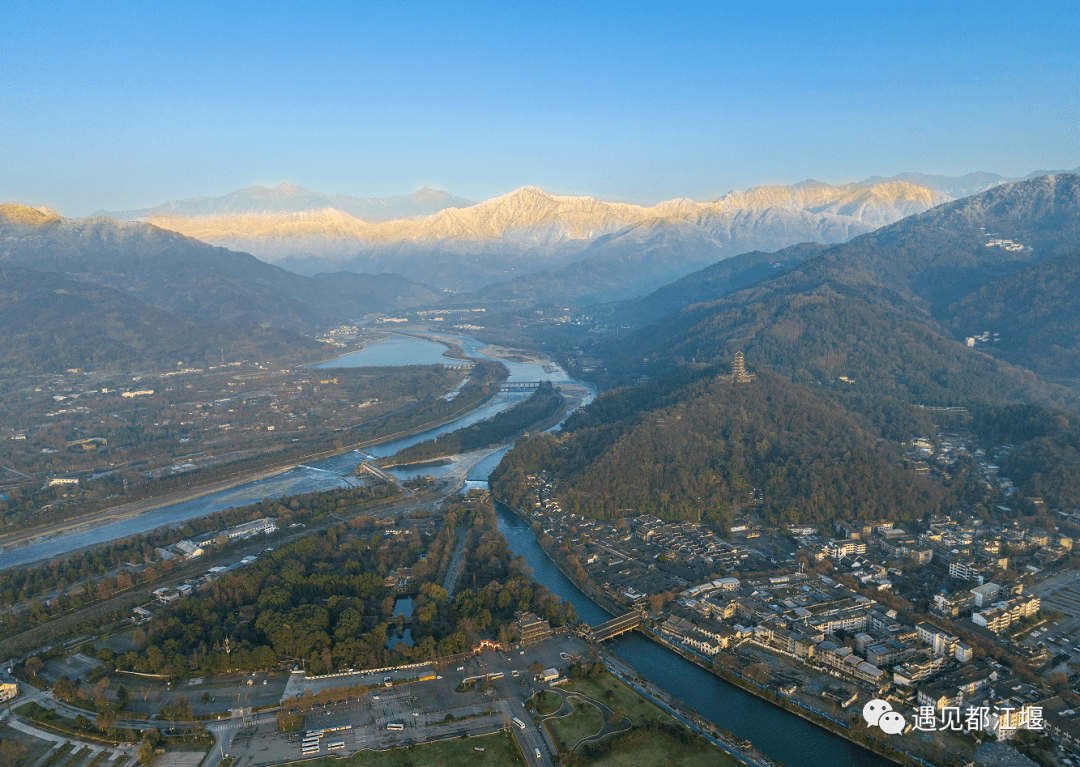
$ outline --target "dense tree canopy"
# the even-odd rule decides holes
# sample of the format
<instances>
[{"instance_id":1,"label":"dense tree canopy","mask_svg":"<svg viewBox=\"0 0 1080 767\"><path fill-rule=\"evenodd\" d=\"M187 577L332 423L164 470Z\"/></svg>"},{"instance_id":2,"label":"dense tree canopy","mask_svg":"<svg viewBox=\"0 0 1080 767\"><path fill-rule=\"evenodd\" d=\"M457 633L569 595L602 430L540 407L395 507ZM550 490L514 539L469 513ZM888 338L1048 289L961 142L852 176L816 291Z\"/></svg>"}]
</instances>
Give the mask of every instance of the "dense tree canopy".
<instances>
[{"instance_id":1,"label":"dense tree canopy","mask_svg":"<svg viewBox=\"0 0 1080 767\"><path fill-rule=\"evenodd\" d=\"M734 508L758 502L754 491L760 491L760 514L775 522L823 522L839 516L865 519L883 517L910 519L940 507L949 495L946 487L903 468L899 454L864 428L863 420L832 401L767 371L760 371L756 382L738 385L714 372L658 381L609 393L567 421L562 436L544 436L519 445L506 457L492 478L494 492L515 504L523 502L528 486L526 475L547 469L557 482L564 507L583 514L608 518L648 512L672 519L727 519Z\"/></svg>"},{"instance_id":2,"label":"dense tree canopy","mask_svg":"<svg viewBox=\"0 0 1080 767\"><path fill-rule=\"evenodd\" d=\"M460 506L450 507L446 523L436 536L422 534L414 527L401 534L387 535L365 516L278 548L247 567L224 576L195 596L182 600L154 617L143 650L133 650L115 659L119 669L183 676L193 663L201 673L274 668L280 663L303 663L310 673L325 673L348 668L369 668L429 660L471 649L483 635L507 642L515 610L531 610L560 625L577 619L572 607L528 579L524 559L513 556L498 529L494 509L490 505L468 512ZM453 596L440 585L460 536L466 554ZM405 593L387 587L384 576L400 568L410 568L411 580ZM395 614L396 598L412 596L412 618ZM407 622L414 644L388 642Z\"/></svg>"}]
</instances>

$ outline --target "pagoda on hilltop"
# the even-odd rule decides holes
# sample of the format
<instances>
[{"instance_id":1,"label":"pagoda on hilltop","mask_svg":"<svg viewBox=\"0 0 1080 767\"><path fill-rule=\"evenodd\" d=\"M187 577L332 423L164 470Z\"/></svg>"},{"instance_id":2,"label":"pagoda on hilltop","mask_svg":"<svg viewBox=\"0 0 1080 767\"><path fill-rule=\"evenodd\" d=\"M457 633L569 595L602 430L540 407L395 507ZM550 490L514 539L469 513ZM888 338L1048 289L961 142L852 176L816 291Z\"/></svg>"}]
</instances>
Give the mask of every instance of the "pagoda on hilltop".
<instances>
[{"instance_id":1,"label":"pagoda on hilltop","mask_svg":"<svg viewBox=\"0 0 1080 767\"><path fill-rule=\"evenodd\" d=\"M733 384L744 383L749 383L753 381L755 376L747 372L745 368L745 362L743 353L739 350L734 356L732 364L732 371L731 380Z\"/></svg>"}]
</instances>

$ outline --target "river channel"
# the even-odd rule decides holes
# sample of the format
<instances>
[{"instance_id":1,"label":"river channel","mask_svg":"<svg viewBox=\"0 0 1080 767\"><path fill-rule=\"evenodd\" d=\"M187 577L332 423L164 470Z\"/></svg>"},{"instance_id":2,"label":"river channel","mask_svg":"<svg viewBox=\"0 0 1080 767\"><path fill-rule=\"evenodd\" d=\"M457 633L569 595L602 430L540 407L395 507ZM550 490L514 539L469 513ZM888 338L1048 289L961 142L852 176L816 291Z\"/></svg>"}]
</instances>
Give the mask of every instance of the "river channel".
<instances>
[{"instance_id":1,"label":"river channel","mask_svg":"<svg viewBox=\"0 0 1080 767\"><path fill-rule=\"evenodd\" d=\"M69 530L64 534L34 539L27 544L0 551L0 568L21 565L65 555L69 552L169 526L229 508L280 496L330 489L346 485L355 467L362 459L390 455L405 447L486 419L526 397L527 393L501 394L484 406L460 418L436 428L391 442L308 463L256 481L186 501L168 505L114 522ZM364 349L318 365L322 368L392 366L423 364L456 364L461 361L442 356L447 349L441 344L410 336L393 334L386 340L368 344ZM576 383L596 392L591 385L574 381L560 368L510 361L502 361L509 371L509 381L549 380L555 383ZM393 468L390 472L404 479L420 474L441 475L453 469L453 465ZM482 352L485 345L470 337L442 334L458 343L470 358L492 359ZM486 479L502 455L501 451L472 471L470 478Z\"/></svg>"},{"instance_id":2,"label":"river channel","mask_svg":"<svg viewBox=\"0 0 1080 767\"><path fill-rule=\"evenodd\" d=\"M814 725L718 678L676 654L635 633L629 633L608 641L605 645L649 681L690 706L704 717L741 738L750 740L758 750L790 767L885 767L894 763ZM523 556L532 571L534 580L573 605L579 617L595 627L612 617L581 592L547 557L527 523L502 504L496 504L500 529L514 554Z\"/></svg>"}]
</instances>

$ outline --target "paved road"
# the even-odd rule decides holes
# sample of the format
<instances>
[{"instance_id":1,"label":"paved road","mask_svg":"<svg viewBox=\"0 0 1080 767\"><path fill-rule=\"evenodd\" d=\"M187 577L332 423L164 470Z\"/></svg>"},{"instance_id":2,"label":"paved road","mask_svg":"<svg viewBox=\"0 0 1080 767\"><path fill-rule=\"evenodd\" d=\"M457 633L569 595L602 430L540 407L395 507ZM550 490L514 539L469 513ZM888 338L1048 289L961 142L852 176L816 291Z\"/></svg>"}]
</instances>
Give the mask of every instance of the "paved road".
<instances>
[{"instance_id":1,"label":"paved road","mask_svg":"<svg viewBox=\"0 0 1080 767\"><path fill-rule=\"evenodd\" d=\"M447 591L448 595L452 596L461 566L465 551L465 543L468 532L468 528L462 525L457 532L457 540L456 547L449 565L446 577L444 581L443 588Z\"/></svg>"}]
</instances>

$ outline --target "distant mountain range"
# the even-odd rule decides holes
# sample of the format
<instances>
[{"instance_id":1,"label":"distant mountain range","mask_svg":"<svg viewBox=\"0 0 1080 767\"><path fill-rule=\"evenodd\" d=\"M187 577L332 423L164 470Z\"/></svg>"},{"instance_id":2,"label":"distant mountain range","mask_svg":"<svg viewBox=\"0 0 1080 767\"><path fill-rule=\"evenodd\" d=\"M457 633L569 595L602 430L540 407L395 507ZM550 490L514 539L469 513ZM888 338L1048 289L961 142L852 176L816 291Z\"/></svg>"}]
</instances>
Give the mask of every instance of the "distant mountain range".
<instances>
[{"instance_id":1,"label":"distant mountain range","mask_svg":"<svg viewBox=\"0 0 1080 767\"><path fill-rule=\"evenodd\" d=\"M837 243L942 203L948 198L938 192L903 181L835 186L810 181L790 187L761 187L728 194L710 203L674 200L649 207L552 194L531 186L467 207L448 207L426 217L376 222L333 206L332 197L295 189L287 199L315 201L309 209L270 210L268 205L191 202L142 211L141 220L208 242L251 253L303 275L329 271L394 272L412 280L463 291L543 272L537 279L506 288L509 292L531 295L540 287L552 288L558 299L612 300L641 294L722 258L753 250L774 250L800 242ZM578 264L552 281L551 272ZM591 283L581 282L582 269L591 276Z\"/></svg>"},{"instance_id":2,"label":"distant mountain range","mask_svg":"<svg viewBox=\"0 0 1080 767\"><path fill-rule=\"evenodd\" d=\"M430 215L447 208L469 207L475 203L454 196L440 190L424 187L408 195L383 198L361 198L338 194L324 194L291 184L284 183L274 188L253 186L218 197L197 197L168 202L152 208L126 211L97 211L92 217L102 216L131 221L143 221L161 217L178 217L183 218L266 215L286 215L334 209L364 221L381 221Z\"/></svg>"},{"instance_id":3,"label":"distant mountain range","mask_svg":"<svg viewBox=\"0 0 1080 767\"><path fill-rule=\"evenodd\" d=\"M254 323L272 325L303 333L313 333L371 313L390 313L403 307L436 302L438 293L393 274L357 274L300 276L246 254L223 249L146 223L122 222L107 218L71 220L22 206L0 205L0 268L17 267L55 273L80 282L121 291L138 300L193 321L223 325Z\"/></svg>"},{"instance_id":4,"label":"distant mountain range","mask_svg":"<svg viewBox=\"0 0 1080 767\"><path fill-rule=\"evenodd\" d=\"M935 190L954 199L970 196L1000 185L1035 178L1040 176L1064 173L1080 173L1080 166L1071 171L1063 170L1049 171L1041 170L1019 177L1008 177L995 173L975 172L960 176L935 175L911 172L901 173L890 177L872 176L864 180L863 184L873 184L891 181L904 181Z\"/></svg>"}]
</instances>

